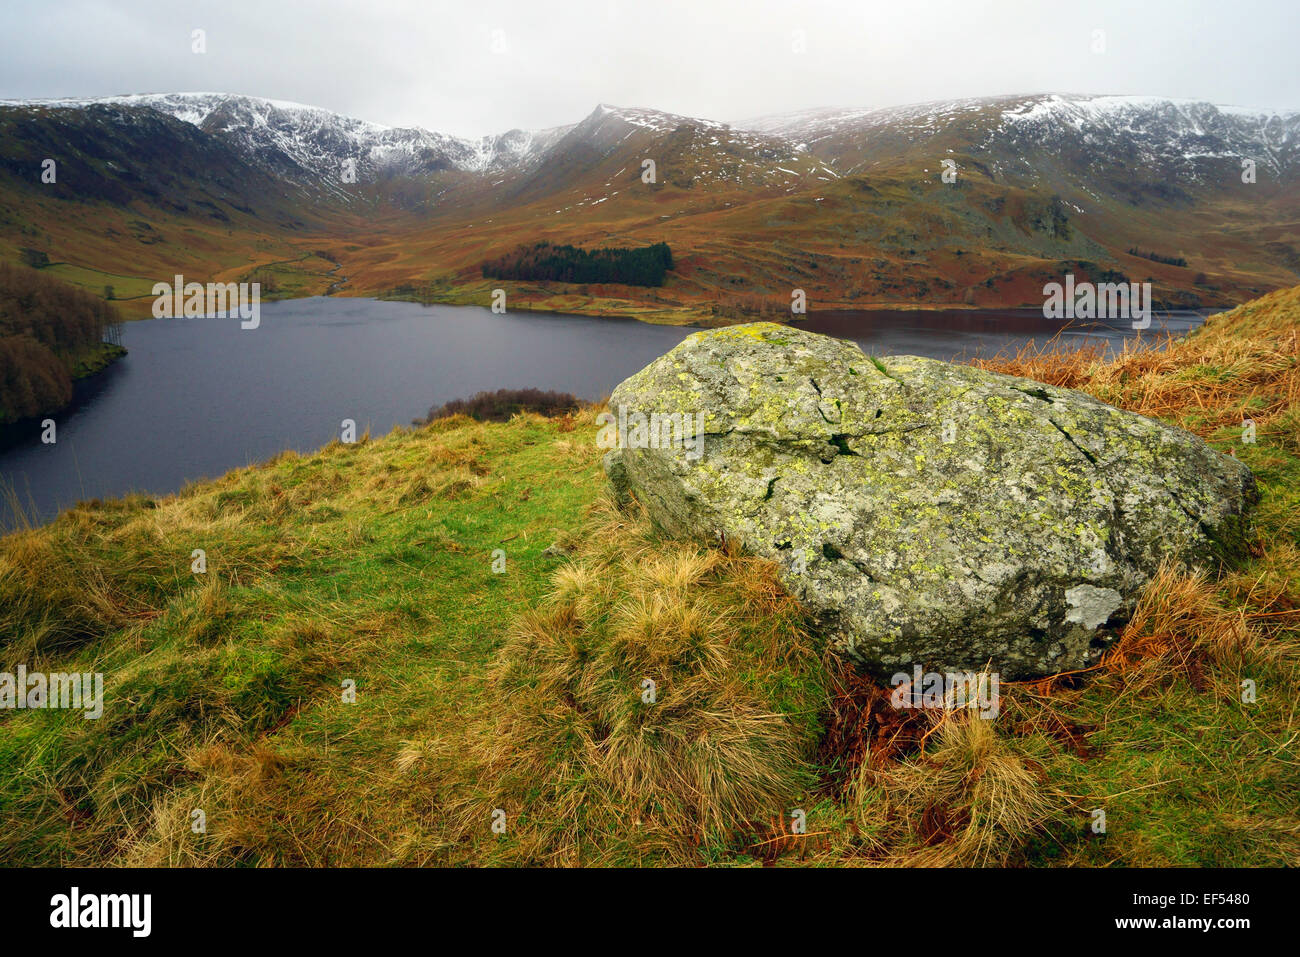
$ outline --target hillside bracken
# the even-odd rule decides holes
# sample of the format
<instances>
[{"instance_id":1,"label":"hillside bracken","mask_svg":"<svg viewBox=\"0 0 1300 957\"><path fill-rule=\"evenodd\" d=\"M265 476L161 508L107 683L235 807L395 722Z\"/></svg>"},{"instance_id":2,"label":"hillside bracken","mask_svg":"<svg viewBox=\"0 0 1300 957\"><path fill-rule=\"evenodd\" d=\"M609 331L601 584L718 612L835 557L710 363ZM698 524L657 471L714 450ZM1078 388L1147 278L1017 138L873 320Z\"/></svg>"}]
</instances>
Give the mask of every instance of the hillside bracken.
<instances>
[{"instance_id":1,"label":"hillside bracken","mask_svg":"<svg viewBox=\"0 0 1300 957\"><path fill-rule=\"evenodd\" d=\"M81 503L51 524L0 539L0 667L105 673L104 718L48 710L5 714L0 724L0 858L7 863L261 865L467 864L624 865L1259 865L1300 863L1294 706L1300 679L1300 288L1248 303L1160 350L1131 350L1111 360L1098 354L1031 351L987 363L1183 425L1254 468L1263 493L1249 554L1214 578L1167 569L1153 582L1122 637L1090 672L1004 685L999 716L983 721L966 709L901 714L888 706L888 692L825 653L766 563L713 545L666 540L636 511L620 512L605 499L592 407L549 419L528 412L496 425L459 416L305 456L291 453L164 498ZM205 550L206 572L192 572L194 549Z\"/></svg>"}]
</instances>

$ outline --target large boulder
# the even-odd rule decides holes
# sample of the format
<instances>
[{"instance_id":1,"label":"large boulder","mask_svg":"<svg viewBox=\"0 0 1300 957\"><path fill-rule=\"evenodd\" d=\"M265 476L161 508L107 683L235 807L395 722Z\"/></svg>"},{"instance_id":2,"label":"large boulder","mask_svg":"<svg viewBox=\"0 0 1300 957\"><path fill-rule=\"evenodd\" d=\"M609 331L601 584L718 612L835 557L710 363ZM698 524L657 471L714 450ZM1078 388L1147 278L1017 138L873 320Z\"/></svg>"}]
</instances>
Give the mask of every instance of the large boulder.
<instances>
[{"instance_id":1,"label":"large boulder","mask_svg":"<svg viewBox=\"0 0 1300 957\"><path fill-rule=\"evenodd\" d=\"M937 672L989 667L1006 679L1078 669L1096 660L1163 559L1204 566L1241 542L1243 512L1257 495L1250 469L1186 432L1110 406L1081 393L912 355L870 359L854 344L771 323L755 323L697 333L615 388L603 441L620 445L606 456L605 469L620 496L634 495L669 533L712 540L724 538L778 562L786 588L802 599L836 645L869 670L886 675L918 665Z\"/></svg>"}]
</instances>

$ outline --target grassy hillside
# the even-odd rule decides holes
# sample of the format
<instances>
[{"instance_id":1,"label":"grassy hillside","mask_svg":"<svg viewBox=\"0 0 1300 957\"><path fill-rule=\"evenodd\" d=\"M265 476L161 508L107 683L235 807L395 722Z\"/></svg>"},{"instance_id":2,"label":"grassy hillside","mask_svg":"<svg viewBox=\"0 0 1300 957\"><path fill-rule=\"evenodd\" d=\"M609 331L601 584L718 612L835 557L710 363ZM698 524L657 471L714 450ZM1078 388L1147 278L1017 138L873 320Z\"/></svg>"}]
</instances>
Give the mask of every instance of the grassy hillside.
<instances>
[{"instance_id":1,"label":"grassy hillside","mask_svg":"<svg viewBox=\"0 0 1300 957\"><path fill-rule=\"evenodd\" d=\"M196 282L262 282L264 300L325 294L338 277L338 263L330 260L327 249L334 240L316 231L306 237L269 225L207 221L173 211L143 211L97 203L72 203L50 198L21 196L0 217L0 259L20 262L22 249L31 248L47 254L50 264L41 271L103 298L111 287L111 301L127 320L150 318L155 298L151 292L155 282L170 282L177 272Z\"/></svg>"},{"instance_id":2,"label":"grassy hillside","mask_svg":"<svg viewBox=\"0 0 1300 957\"><path fill-rule=\"evenodd\" d=\"M1251 557L1214 580L1168 572L1153 584L1122 639L1092 673L1003 686L1002 713L990 723L961 712L899 714L883 691L822 652L766 563L733 552L664 539L638 515L617 512L606 500L592 409L550 420L527 414L497 425L456 417L304 456L291 453L164 498L81 503L49 525L0 539L0 668L104 672L106 704L101 720L55 711L0 712L0 861L11 864L805 864L1256 865L1300 863L1296 719L1300 647L1300 288L1240 306L1169 349L1101 362L1097 356L1024 354L999 365L1184 425L1253 466L1263 494ZM1256 422L1258 443L1242 444L1242 416ZM206 550L207 572L191 573L193 550ZM1092 833L1093 810L1106 810L1107 833ZM806 812L806 834L789 833L795 810ZM1257 683L1256 703L1240 701L1245 678ZM192 831L192 811L205 811L206 833ZM356 703L344 702L344 682L355 681Z\"/></svg>"},{"instance_id":3,"label":"grassy hillside","mask_svg":"<svg viewBox=\"0 0 1300 957\"><path fill-rule=\"evenodd\" d=\"M628 315L652 321L679 322L751 316L768 309L788 315L792 289L805 289L812 310L928 305L991 308L1042 304L1042 285L1068 271L1097 278L1108 269L1152 284L1155 301L1163 307L1225 306L1295 282L1295 270L1264 262L1248 250L1266 243L1258 236L1225 238L1223 223L1252 220L1266 204L1233 205L1237 200L1208 200L1194 210L1136 210L1117 201L1086 217L1046 190L1031 191L996 181L974 161L955 187L943 184L924 159L889 162L828 183L813 179L792 190L743 188L723 183L706 191L663 182L656 190L640 186L635 167L608 182L592 181L534 204L468 216L451 213L433 222L392 222L362 247L342 250L347 295L416 284L433 301L486 304L494 286L507 288L510 303L527 308ZM664 286L651 292L620 286L483 280L478 266L524 243L542 241L588 246L668 243L676 263ZM1127 253L1135 244L1145 248L1159 235L1179 236L1176 252L1189 264L1183 268ZM1278 242L1291 242L1290 227L1277 227Z\"/></svg>"}]
</instances>

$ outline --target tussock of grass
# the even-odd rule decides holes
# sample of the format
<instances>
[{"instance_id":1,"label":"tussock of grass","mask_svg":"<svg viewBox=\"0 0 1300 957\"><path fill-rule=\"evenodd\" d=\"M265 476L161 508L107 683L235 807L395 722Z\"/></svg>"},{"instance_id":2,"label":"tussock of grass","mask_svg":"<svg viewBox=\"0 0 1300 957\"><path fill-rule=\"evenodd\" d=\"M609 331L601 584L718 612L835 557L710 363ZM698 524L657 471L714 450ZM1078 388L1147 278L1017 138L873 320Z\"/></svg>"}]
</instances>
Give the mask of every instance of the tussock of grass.
<instances>
[{"instance_id":1,"label":"tussock of grass","mask_svg":"<svg viewBox=\"0 0 1300 957\"><path fill-rule=\"evenodd\" d=\"M858 832L869 837L868 848L877 863L889 866L983 866L1006 863L1037 832L1044 829L1067 802L1048 785L1040 766L1024 752L1028 744L999 734L994 719L982 717L973 707L926 712L934 724L926 739L927 747L919 757L878 766L869 761L862 762L847 801Z\"/></svg>"},{"instance_id":2,"label":"tussock of grass","mask_svg":"<svg viewBox=\"0 0 1300 957\"><path fill-rule=\"evenodd\" d=\"M824 697L820 657L803 626L800 606L780 589L770 563L732 553L659 540L642 513L623 514L603 502L590 519L574 555L552 575L552 589L541 604L521 614L491 672L491 691L499 717L493 734L483 737L480 778L499 781L489 800L519 816L521 831L545 830L535 845L541 861L598 862L612 855L655 850L678 863L693 860L696 845L721 844L750 821L784 813L801 802L814 781L810 759L816 746Z\"/></svg>"},{"instance_id":3,"label":"tussock of grass","mask_svg":"<svg viewBox=\"0 0 1300 957\"><path fill-rule=\"evenodd\" d=\"M1213 676L1221 680L1220 694L1233 695L1240 687L1239 674L1248 655L1268 654L1271 650L1248 625L1245 610L1228 608L1203 570L1189 574L1168 566L1162 567L1147 588L1124 632L1103 658L1101 669L1124 677L1125 693L1141 693L1157 682L1166 681L1173 675L1184 675L1201 690Z\"/></svg>"}]
</instances>

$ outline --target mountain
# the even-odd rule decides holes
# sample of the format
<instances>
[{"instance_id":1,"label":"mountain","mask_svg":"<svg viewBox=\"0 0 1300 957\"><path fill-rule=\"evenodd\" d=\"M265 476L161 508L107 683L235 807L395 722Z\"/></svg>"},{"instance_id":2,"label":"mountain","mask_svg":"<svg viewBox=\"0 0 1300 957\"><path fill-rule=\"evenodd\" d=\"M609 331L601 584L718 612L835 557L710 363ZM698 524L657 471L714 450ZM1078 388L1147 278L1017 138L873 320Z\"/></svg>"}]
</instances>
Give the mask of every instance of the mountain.
<instances>
[{"instance_id":1,"label":"mountain","mask_svg":"<svg viewBox=\"0 0 1300 957\"><path fill-rule=\"evenodd\" d=\"M44 243L56 263L143 279L172 267L238 276L254 269L306 271L286 286L292 293L336 287L359 294L430 283L452 299L478 297L477 266L492 254L533 241L639 245L668 240L679 264L658 300L690 310L779 308L794 287L805 288L817 307L893 303L1013 305L1040 303L1042 279L1066 271L1151 280L1165 305L1227 304L1300 279L1300 113L1277 114L1164 98L1048 94L959 100L874 110L814 110L730 124L647 109L602 105L574 125L469 139L416 127L389 127L299 104L218 93L170 93L78 100L0 101L1 258ZM40 160L59 157L58 184L39 182ZM540 285L524 292L546 301L573 291ZM602 290L606 297L631 302L642 292ZM1254 162L1255 182L1243 182L1243 160ZM940 178L947 165L958 172L953 184Z\"/></svg>"},{"instance_id":2,"label":"mountain","mask_svg":"<svg viewBox=\"0 0 1300 957\"><path fill-rule=\"evenodd\" d=\"M818 110L756 118L738 126L801 142L818 155L840 162L850 174L856 165L882 158L886 151L926 146L938 138L959 141L985 150L1018 149L1029 143L1039 147L1067 144L1097 149L1128 148L1145 159L1176 167L1206 159L1255 154L1278 174L1300 163L1300 112L1279 114L1195 101L1142 96L1042 95L952 100L873 110Z\"/></svg>"},{"instance_id":3,"label":"mountain","mask_svg":"<svg viewBox=\"0 0 1300 957\"><path fill-rule=\"evenodd\" d=\"M1189 263L1184 275L1161 269L1154 279L1182 287L1180 302L1216 301L1215 293L1228 292L1227 301L1290 281L1300 267L1297 249L1300 194L1295 184L1300 165L1300 112L1276 113L1157 97L1040 94L950 101L874 110L819 110L756 119L740 125L794 141L831 164L844 178L870 182L897 174L935 176L942 161L951 159L960 170L958 183L966 188L963 213L996 212L982 222L948 223L972 239L984 231L984 246L1015 254L1098 259L1110 268L1133 273L1132 248ZM1243 273L1269 277L1264 283L1249 281L1238 288L1214 290L1195 284L1198 275L1244 278ZM947 238L941 229L918 234L915 249L932 252ZM1244 160L1254 163L1255 182L1242 182ZM1009 221L1016 227L1009 234L998 227Z\"/></svg>"},{"instance_id":4,"label":"mountain","mask_svg":"<svg viewBox=\"0 0 1300 957\"><path fill-rule=\"evenodd\" d=\"M467 139L421 129L389 127L301 104L246 96L215 93L171 93L83 99L0 101L0 107L20 107L41 111L82 110L102 105L129 110L152 109L237 144L240 150L287 175L338 181L345 160L355 160L359 177L377 174L419 176L450 169L483 173L519 164L557 139L567 128L537 131L514 130L495 136Z\"/></svg>"},{"instance_id":5,"label":"mountain","mask_svg":"<svg viewBox=\"0 0 1300 957\"><path fill-rule=\"evenodd\" d=\"M0 107L0 132L4 145L0 153L0 174L9 190L32 192L80 203L103 202L121 206L133 203L154 204L178 211L224 215L232 211L253 212L255 204L264 218L281 211L268 197L284 196L285 187L276 164L262 163L248 153L203 130L157 110L103 102L69 108L49 109L37 106ZM51 183L42 178L42 165L49 158L56 162Z\"/></svg>"}]
</instances>

